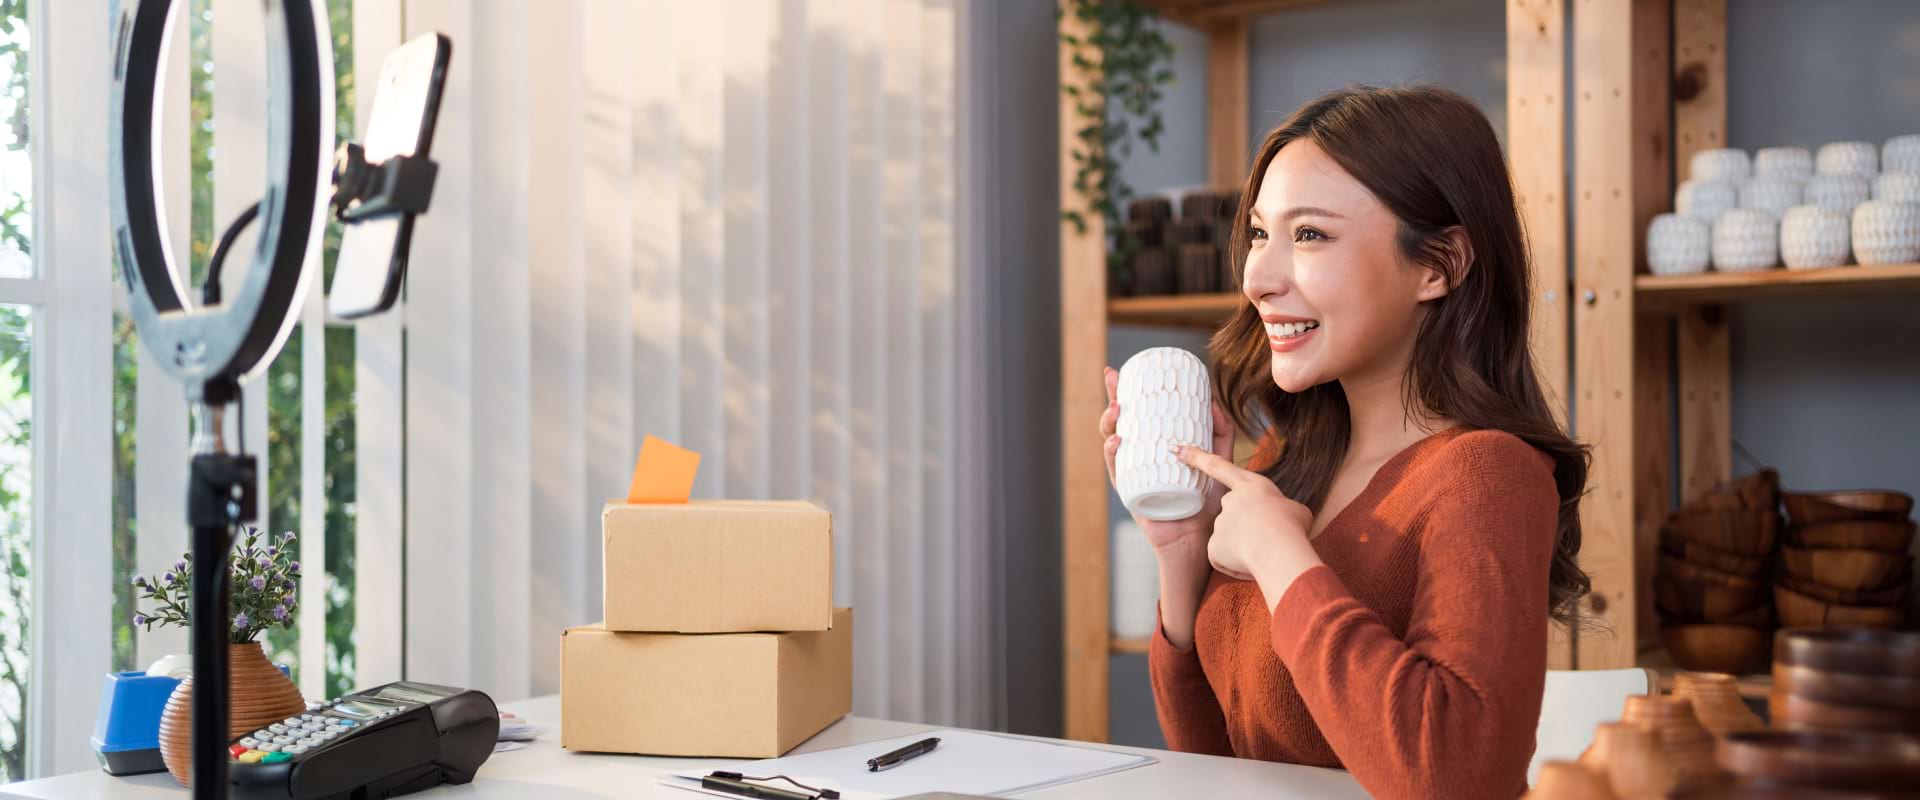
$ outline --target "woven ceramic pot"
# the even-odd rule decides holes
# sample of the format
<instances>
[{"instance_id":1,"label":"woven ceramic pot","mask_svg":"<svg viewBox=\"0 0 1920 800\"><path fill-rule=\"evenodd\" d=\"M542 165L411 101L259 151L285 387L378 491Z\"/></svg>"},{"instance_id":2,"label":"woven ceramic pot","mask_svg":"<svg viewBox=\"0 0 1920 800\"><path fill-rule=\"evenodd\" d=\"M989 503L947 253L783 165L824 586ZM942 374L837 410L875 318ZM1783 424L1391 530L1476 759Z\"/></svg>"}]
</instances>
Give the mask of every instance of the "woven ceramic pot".
<instances>
[{"instance_id":1,"label":"woven ceramic pot","mask_svg":"<svg viewBox=\"0 0 1920 800\"><path fill-rule=\"evenodd\" d=\"M1898 264L1920 262L1920 204L1888 201L1870 201L1856 208L1852 217L1852 244L1856 258L1863 265Z\"/></svg>"},{"instance_id":2,"label":"woven ceramic pot","mask_svg":"<svg viewBox=\"0 0 1920 800\"><path fill-rule=\"evenodd\" d=\"M1819 148L1815 161L1816 174L1827 175L1852 174L1870 178L1879 171L1879 148L1870 142L1849 141L1829 143Z\"/></svg>"},{"instance_id":3,"label":"woven ceramic pot","mask_svg":"<svg viewBox=\"0 0 1920 800\"><path fill-rule=\"evenodd\" d=\"M1708 267L1711 259L1712 227L1709 222L1675 214L1662 214L1655 217L1650 224L1647 235L1647 255L1649 268L1656 275L1686 274L1702 272Z\"/></svg>"},{"instance_id":4,"label":"woven ceramic pot","mask_svg":"<svg viewBox=\"0 0 1920 800\"><path fill-rule=\"evenodd\" d=\"M1778 222L1774 216L1763 211L1748 209L1736 209L1723 215L1713 228L1712 256L1713 267L1720 271L1750 271L1770 268L1778 265Z\"/></svg>"},{"instance_id":5,"label":"woven ceramic pot","mask_svg":"<svg viewBox=\"0 0 1920 800\"><path fill-rule=\"evenodd\" d=\"M1871 199L1871 181L1866 177L1855 175L1816 175L1807 182L1803 192L1803 203L1851 214L1854 208Z\"/></svg>"},{"instance_id":6,"label":"woven ceramic pot","mask_svg":"<svg viewBox=\"0 0 1920 800\"><path fill-rule=\"evenodd\" d=\"M1841 266L1847 262L1850 251L1850 218L1848 214L1836 210L1801 204L1788 210L1782 219L1780 245L1782 262L1790 269L1808 269Z\"/></svg>"},{"instance_id":7,"label":"woven ceramic pot","mask_svg":"<svg viewBox=\"0 0 1920 800\"><path fill-rule=\"evenodd\" d=\"M1738 183L1747 180L1752 174L1751 161L1746 151L1735 148L1719 148L1697 151L1690 160L1688 178L1695 181L1726 180Z\"/></svg>"},{"instance_id":8,"label":"woven ceramic pot","mask_svg":"<svg viewBox=\"0 0 1920 800\"><path fill-rule=\"evenodd\" d=\"M1211 396L1206 367L1197 356L1181 348L1161 347L1144 350L1128 360L1121 369L1116 393L1121 413L1116 427L1121 441L1115 464L1115 483L1124 505L1134 514L1149 520L1175 520L1189 518L1201 509L1211 479L1178 460L1170 448L1177 443L1209 449L1212 444Z\"/></svg>"},{"instance_id":9,"label":"woven ceramic pot","mask_svg":"<svg viewBox=\"0 0 1920 800\"><path fill-rule=\"evenodd\" d=\"M1151 546L1139 526L1132 519L1123 519L1114 525L1111 535L1111 580L1110 625L1115 636L1127 638L1145 638L1152 635L1156 621L1158 593L1158 563Z\"/></svg>"},{"instance_id":10,"label":"woven ceramic pot","mask_svg":"<svg viewBox=\"0 0 1920 800\"><path fill-rule=\"evenodd\" d=\"M228 741L306 711L305 702L296 685L267 659L260 644L255 642L242 645L229 645L229 671L230 683ZM159 737L163 760L176 781L184 786L191 786L191 712L193 681L191 675L178 685L168 699L160 720Z\"/></svg>"},{"instance_id":11,"label":"woven ceramic pot","mask_svg":"<svg viewBox=\"0 0 1920 800\"><path fill-rule=\"evenodd\" d=\"M1892 137L1882 146L1881 169L1885 172L1920 172L1920 133Z\"/></svg>"},{"instance_id":12,"label":"woven ceramic pot","mask_svg":"<svg viewBox=\"0 0 1920 800\"><path fill-rule=\"evenodd\" d=\"M1784 215L1787 209L1802 204L1802 182L1793 179L1780 177L1756 177L1743 184L1740 190L1740 208L1766 211L1777 218Z\"/></svg>"},{"instance_id":13,"label":"woven ceramic pot","mask_svg":"<svg viewBox=\"0 0 1920 800\"><path fill-rule=\"evenodd\" d=\"M1754 177L1759 178L1773 177L1804 181L1814 174L1814 161L1812 153L1807 148L1793 147L1771 147L1758 150L1754 155L1753 170Z\"/></svg>"},{"instance_id":14,"label":"woven ceramic pot","mask_svg":"<svg viewBox=\"0 0 1920 800\"><path fill-rule=\"evenodd\" d=\"M1920 171L1913 172L1884 172L1875 178L1873 185L1872 199L1879 201L1908 202L1920 202Z\"/></svg>"},{"instance_id":15,"label":"woven ceramic pot","mask_svg":"<svg viewBox=\"0 0 1920 800\"><path fill-rule=\"evenodd\" d=\"M1689 180L1681 183L1675 194L1675 212L1681 216L1701 220L1711 224L1726 212L1739 207L1739 188L1736 182L1724 180Z\"/></svg>"}]
</instances>

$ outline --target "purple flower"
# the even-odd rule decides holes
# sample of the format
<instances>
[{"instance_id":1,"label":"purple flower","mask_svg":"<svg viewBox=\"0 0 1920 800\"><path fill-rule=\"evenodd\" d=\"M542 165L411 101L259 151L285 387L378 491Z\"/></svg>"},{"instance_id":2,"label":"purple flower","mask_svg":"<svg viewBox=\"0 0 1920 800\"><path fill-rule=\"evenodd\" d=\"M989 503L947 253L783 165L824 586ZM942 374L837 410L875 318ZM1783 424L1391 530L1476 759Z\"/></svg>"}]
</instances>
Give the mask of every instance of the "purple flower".
<instances>
[{"instance_id":1,"label":"purple flower","mask_svg":"<svg viewBox=\"0 0 1920 800\"><path fill-rule=\"evenodd\" d=\"M175 563L173 567L173 572L184 572L187 566L187 562L184 560L180 560Z\"/></svg>"},{"instance_id":2,"label":"purple flower","mask_svg":"<svg viewBox=\"0 0 1920 800\"><path fill-rule=\"evenodd\" d=\"M255 561L260 568L269 568L271 565L271 559L265 556L261 556Z\"/></svg>"},{"instance_id":3,"label":"purple flower","mask_svg":"<svg viewBox=\"0 0 1920 800\"><path fill-rule=\"evenodd\" d=\"M252 622L250 618L244 611L234 617L233 626L236 630L245 628L250 626Z\"/></svg>"},{"instance_id":4,"label":"purple flower","mask_svg":"<svg viewBox=\"0 0 1920 800\"><path fill-rule=\"evenodd\" d=\"M283 621L287 619L289 613L287 607L283 606L276 606L273 611L273 615L276 620Z\"/></svg>"},{"instance_id":5,"label":"purple flower","mask_svg":"<svg viewBox=\"0 0 1920 800\"><path fill-rule=\"evenodd\" d=\"M131 584L137 587L146 587L146 577L137 575L131 580Z\"/></svg>"},{"instance_id":6,"label":"purple flower","mask_svg":"<svg viewBox=\"0 0 1920 800\"><path fill-rule=\"evenodd\" d=\"M292 561L289 566L289 571L296 574L300 572L301 566L299 561Z\"/></svg>"},{"instance_id":7,"label":"purple flower","mask_svg":"<svg viewBox=\"0 0 1920 800\"><path fill-rule=\"evenodd\" d=\"M256 591L264 589L266 584L265 578L260 577L255 577L249 582L249 586Z\"/></svg>"},{"instance_id":8,"label":"purple flower","mask_svg":"<svg viewBox=\"0 0 1920 800\"><path fill-rule=\"evenodd\" d=\"M289 579L284 585L284 590L291 593L297 589L297 584Z\"/></svg>"},{"instance_id":9,"label":"purple flower","mask_svg":"<svg viewBox=\"0 0 1920 800\"><path fill-rule=\"evenodd\" d=\"M135 614L133 617L133 624L137 626L145 625L148 619L144 614Z\"/></svg>"},{"instance_id":10,"label":"purple flower","mask_svg":"<svg viewBox=\"0 0 1920 800\"><path fill-rule=\"evenodd\" d=\"M266 550L266 555L270 557L278 555L278 548L273 546L269 546Z\"/></svg>"},{"instance_id":11,"label":"purple flower","mask_svg":"<svg viewBox=\"0 0 1920 800\"><path fill-rule=\"evenodd\" d=\"M284 533L282 540L282 544L293 542L297 538L294 532L288 531Z\"/></svg>"},{"instance_id":12,"label":"purple flower","mask_svg":"<svg viewBox=\"0 0 1920 800\"><path fill-rule=\"evenodd\" d=\"M164 577L164 583L168 585L173 585L176 581L176 576L174 572L167 572Z\"/></svg>"}]
</instances>

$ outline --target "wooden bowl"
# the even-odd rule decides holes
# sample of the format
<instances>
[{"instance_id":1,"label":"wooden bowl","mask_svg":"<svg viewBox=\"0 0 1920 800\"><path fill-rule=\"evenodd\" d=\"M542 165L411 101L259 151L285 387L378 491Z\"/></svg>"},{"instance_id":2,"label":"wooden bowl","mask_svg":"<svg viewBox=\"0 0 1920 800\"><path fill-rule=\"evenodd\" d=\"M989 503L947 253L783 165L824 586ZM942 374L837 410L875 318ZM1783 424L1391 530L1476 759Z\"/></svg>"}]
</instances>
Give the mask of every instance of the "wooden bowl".
<instances>
[{"instance_id":1,"label":"wooden bowl","mask_svg":"<svg viewBox=\"0 0 1920 800\"><path fill-rule=\"evenodd\" d=\"M1755 509L1775 509L1778 503L1778 476L1776 470L1766 469L1755 473L1730 480L1714 486L1699 498L1687 504L1681 511L1711 510L1732 511Z\"/></svg>"},{"instance_id":2,"label":"wooden bowl","mask_svg":"<svg viewBox=\"0 0 1920 800\"><path fill-rule=\"evenodd\" d=\"M1654 580L1657 606L1676 618L1695 621L1716 622L1766 605L1766 594L1764 588L1730 588L1723 586L1684 581L1665 575L1657 575Z\"/></svg>"},{"instance_id":3,"label":"wooden bowl","mask_svg":"<svg viewBox=\"0 0 1920 800\"><path fill-rule=\"evenodd\" d=\"M1769 719L1775 728L1790 730L1865 731L1881 731L1893 733L1920 734L1920 712L1873 705L1851 705L1818 701L1799 694L1783 691L1777 687L1769 694Z\"/></svg>"},{"instance_id":4,"label":"wooden bowl","mask_svg":"<svg viewBox=\"0 0 1920 800\"><path fill-rule=\"evenodd\" d=\"M1779 631L1774 640L1774 655L1776 662L1834 672L1853 674L1920 677L1920 632L1908 632L1856 629L1790 629Z\"/></svg>"},{"instance_id":5,"label":"wooden bowl","mask_svg":"<svg viewBox=\"0 0 1920 800\"><path fill-rule=\"evenodd\" d=\"M1688 670L1739 674L1749 674L1765 666L1770 634L1765 629L1738 625L1700 624L1665 627L1662 631L1663 642L1677 664Z\"/></svg>"},{"instance_id":6,"label":"wooden bowl","mask_svg":"<svg viewBox=\"0 0 1920 800\"><path fill-rule=\"evenodd\" d=\"M1747 783L1883 791L1888 787L1910 787L1920 784L1920 740L1888 734L1769 731L1731 733L1718 740L1716 758L1720 765Z\"/></svg>"},{"instance_id":7,"label":"wooden bowl","mask_svg":"<svg viewBox=\"0 0 1920 800\"><path fill-rule=\"evenodd\" d=\"M1812 627L1855 627L1891 630L1898 627L1904 619L1905 608L1901 607L1850 606L1831 603L1801 594L1783 586L1775 585L1774 590L1775 608L1782 626L1791 628Z\"/></svg>"},{"instance_id":8,"label":"wooden bowl","mask_svg":"<svg viewBox=\"0 0 1920 800\"><path fill-rule=\"evenodd\" d=\"M1800 493L1782 492L1781 497L1793 525L1799 526L1846 520L1905 520L1913 509L1913 498L1903 493L1889 490L1849 490L1840 491Z\"/></svg>"},{"instance_id":9,"label":"wooden bowl","mask_svg":"<svg viewBox=\"0 0 1920 800\"><path fill-rule=\"evenodd\" d=\"M1906 553L1892 553L1875 550L1844 548L1815 548L1783 547L1782 560L1788 574L1833 588L1854 591L1872 591L1888 588L1896 583L1910 567L1912 557Z\"/></svg>"},{"instance_id":10,"label":"wooden bowl","mask_svg":"<svg viewBox=\"0 0 1920 800\"><path fill-rule=\"evenodd\" d=\"M1909 552L1917 525L1911 520L1843 520L1809 525L1794 526L1787 531L1787 542L1800 547L1855 548L1901 553Z\"/></svg>"},{"instance_id":11,"label":"wooden bowl","mask_svg":"<svg viewBox=\"0 0 1920 800\"><path fill-rule=\"evenodd\" d=\"M1677 557L1684 561L1724 573L1745 577L1757 577L1766 565L1767 557L1763 555L1751 556L1723 551L1663 533L1660 537L1660 553Z\"/></svg>"},{"instance_id":12,"label":"wooden bowl","mask_svg":"<svg viewBox=\"0 0 1920 800\"><path fill-rule=\"evenodd\" d=\"M1672 610L1656 602L1656 610L1663 625L1682 625L1705 624L1732 625L1770 629L1774 627L1774 619L1773 610L1770 604L1760 604L1746 610L1721 614L1711 618L1699 617Z\"/></svg>"},{"instance_id":13,"label":"wooden bowl","mask_svg":"<svg viewBox=\"0 0 1920 800\"><path fill-rule=\"evenodd\" d=\"M1856 606L1873 606L1888 607L1904 604L1911 581L1910 575L1890 588L1871 591L1855 591L1831 588L1820 583L1799 578L1783 573L1777 576L1778 583L1798 593L1831 603Z\"/></svg>"},{"instance_id":14,"label":"wooden bowl","mask_svg":"<svg viewBox=\"0 0 1920 800\"><path fill-rule=\"evenodd\" d=\"M1766 555L1772 548L1780 524L1777 512L1769 507L1736 511L1708 510L1679 512L1671 516L1661 530L1677 538L1739 555L1756 556Z\"/></svg>"},{"instance_id":15,"label":"wooden bowl","mask_svg":"<svg viewBox=\"0 0 1920 800\"><path fill-rule=\"evenodd\" d=\"M1842 705L1882 705L1892 708L1920 713L1920 677L1858 675L1776 662L1772 669L1775 690L1821 702Z\"/></svg>"}]
</instances>

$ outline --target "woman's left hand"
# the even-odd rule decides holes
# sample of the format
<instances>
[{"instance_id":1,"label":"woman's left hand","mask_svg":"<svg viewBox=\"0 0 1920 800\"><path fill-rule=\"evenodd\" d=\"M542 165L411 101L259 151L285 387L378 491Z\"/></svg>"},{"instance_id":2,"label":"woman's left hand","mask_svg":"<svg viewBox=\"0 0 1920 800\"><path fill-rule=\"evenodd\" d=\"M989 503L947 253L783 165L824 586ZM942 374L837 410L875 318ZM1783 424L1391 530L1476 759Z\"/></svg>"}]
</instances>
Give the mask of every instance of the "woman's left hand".
<instances>
[{"instance_id":1,"label":"woman's left hand","mask_svg":"<svg viewBox=\"0 0 1920 800\"><path fill-rule=\"evenodd\" d=\"M1182 446L1175 452L1182 462L1209 475L1226 489L1207 552L1214 568L1233 578L1258 581L1271 609L1298 575L1322 563L1307 538L1314 517L1310 509L1286 496L1265 476L1239 467L1227 459L1199 448Z\"/></svg>"}]
</instances>

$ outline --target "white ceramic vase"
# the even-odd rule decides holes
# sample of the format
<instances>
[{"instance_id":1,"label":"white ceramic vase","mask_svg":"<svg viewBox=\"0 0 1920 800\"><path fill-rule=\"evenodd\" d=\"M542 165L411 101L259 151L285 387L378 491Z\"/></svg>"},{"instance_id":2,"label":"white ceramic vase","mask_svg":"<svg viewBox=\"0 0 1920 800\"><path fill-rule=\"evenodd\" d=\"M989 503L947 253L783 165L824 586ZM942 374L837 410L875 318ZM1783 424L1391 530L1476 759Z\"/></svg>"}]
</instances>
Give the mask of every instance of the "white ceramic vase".
<instances>
[{"instance_id":1,"label":"white ceramic vase","mask_svg":"<svg viewBox=\"0 0 1920 800\"><path fill-rule=\"evenodd\" d=\"M1153 635L1156 621L1158 593L1158 567L1156 558L1140 527L1130 519L1124 519L1115 524L1111 533L1112 575L1110 610L1110 626L1115 636L1130 638L1144 638Z\"/></svg>"},{"instance_id":2,"label":"white ceramic vase","mask_svg":"<svg viewBox=\"0 0 1920 800\"><path fill-rule=\"evenodd\" d=\"M1712 237L1712 226L1709 222L1675 214L1659 214L1650 223L1647 236L1648 264L1653 274L1668 275L1696 273L1704 271L1710 264Z\"/></svg>"},{"instance_id":3,"label":"white ceramic vase","mask_svg":"<svg viewBox=\"0 0 1920 800\"><path fill-rule=\"evenodd\" d=\"M1849 141L1829 143L1820 147L1816 155L1816 174L1827 175L1852 174L1870 178L1879 171L1879 148L1869 142Z\"/></svg>"},{"instance_id":4,"label":"white ceramic vase","mask_svg":"<svg viewBox=\"0 0 1920 800\"><path fill-rule=\"evenodd\" d=\"M1807 182L1803 192L1804 203L1834 210L1850 215L1855 207L1871 199L1871 181L1864 177L1856 175L1816 175Z\"/></svg>"},{"instance_id":5,"label":"white ceramic vase","mask_svg":"<svg viewBox=\"0 0 1920 800\"><path fill-rule=\"evenodd\" d=\"M1206 367L1197 356L1181 348L1163 347L1144 350L1128 360L1121 369L1116 393L1121 413L1116 427L1121 440L1115 466L1115 483L1125 507L1142 518L1159 521L1185 519L1200 511L1211 479L1178 460L1170 448L1177 443L1210 449L1212 441L1211 396Z\"/></svg>"},{"instance_id":6,"label":"white ceramic vase","mask_svg":"<svg viewBox=\"0 0 1920 800\"><path fill-rule=\"evenodd\" d=\"M1735 209L1722 216L1713 228L1712 263L1717 271L1751 271L1771 268L1777 265L1779 255L1778 220L1767 212L1751 209Z\"/></svg>"},{"instance_id":7,"label":"white ceramic vase","mask_svg":"<svg viewBox=\"0 0 1920 800\"><path fill-rule=\"evenodd\" d=\"M1887 172L1920 172L1920 133L1892 137L1882 147L1881 170Z\"/></svg>"},{"instance_id":8,"label":"white ceramic vase","mask_svg":"<svg viewBox=\"0 0 1920 800\"><path fill-rule=\"evenodd\" d=\"M1908 202L1920 202L1920 171L1912 172L1882 172L1874 181L1873 186L1872 199L1879 201Z\"/></svg>"},{"instance_id":9,"label":"white ceramic vase","mask_svg":"<svg viewBox=\"0 0 1920 800\"><path fill-rule=\"evenodd\" d=\"M1740 190L1740 208L1765 211L1779 219L1788 209L1802 204L1802 182L1793 179L1781 177L1756 177L1743 184Z\"/></svg>"},{"instance_id":10,"label":"white ceramic vase","mask_svg":"<svg viewBox=\"0 0 1920 800\"><path fill-rule=\"evenodd\" d=\"M1814 174L1814 161L1812 153L1807 148L1795 147L1769 147L1755 151L1753 167L1754 177L1759 178L1773 177L1804 181Z\"/></svg>"},{"instance_id":11,"label":"white ceramic vase","mask_svg":"<svg viewBox=\"0 0 1920 800\"><path fill-rule=\"evenodd\" d=\"M1857 259L1861 265L1902 264L1920 262L1920 204L1906 202L1870 201L1855 208L1852 218L1852 246Z\"/></svg>"},{"instance_id":12,"label":"white ceramic vase","mask_svg":"<svg viewBox=\"0 0 1920 800\"><path fill-rule=\"evenodd\" d=\"M1752 174L1751 160L1745 150L1734 148L1720 148L1697 151L1690 160L1688 178L1695 181L1716 180L1725 180L1737 183L1746 181Z\"/></svg>"},{"instance_id":13,"label":"white ceramic vase","mask_svg":"<svg viewBox=\"0 0 1920 800\"><path fill-rule=\"evenodd\" d=\"M1679 215L1704 221L1710 224L1716 221L1725 212L1739 207L1739 184L1730 180L1689 180L1681 183L1675 194L1675 211Z\"/></svg>"},{"instance_id":14,"label":"white ceramic vase","mask_svg":"<svg viewBox=\"0 0 1920 800\"><path fill-rule=\"evenodd\" d=\"M1810 269L1841 266L1847 262L1850 251L1850 219L1848 214L1832 209L1808 205L1800 205L1789 209L1782 218L1780 239L1781 261L1790 269Z\"/></svg>"}]
</instances>

